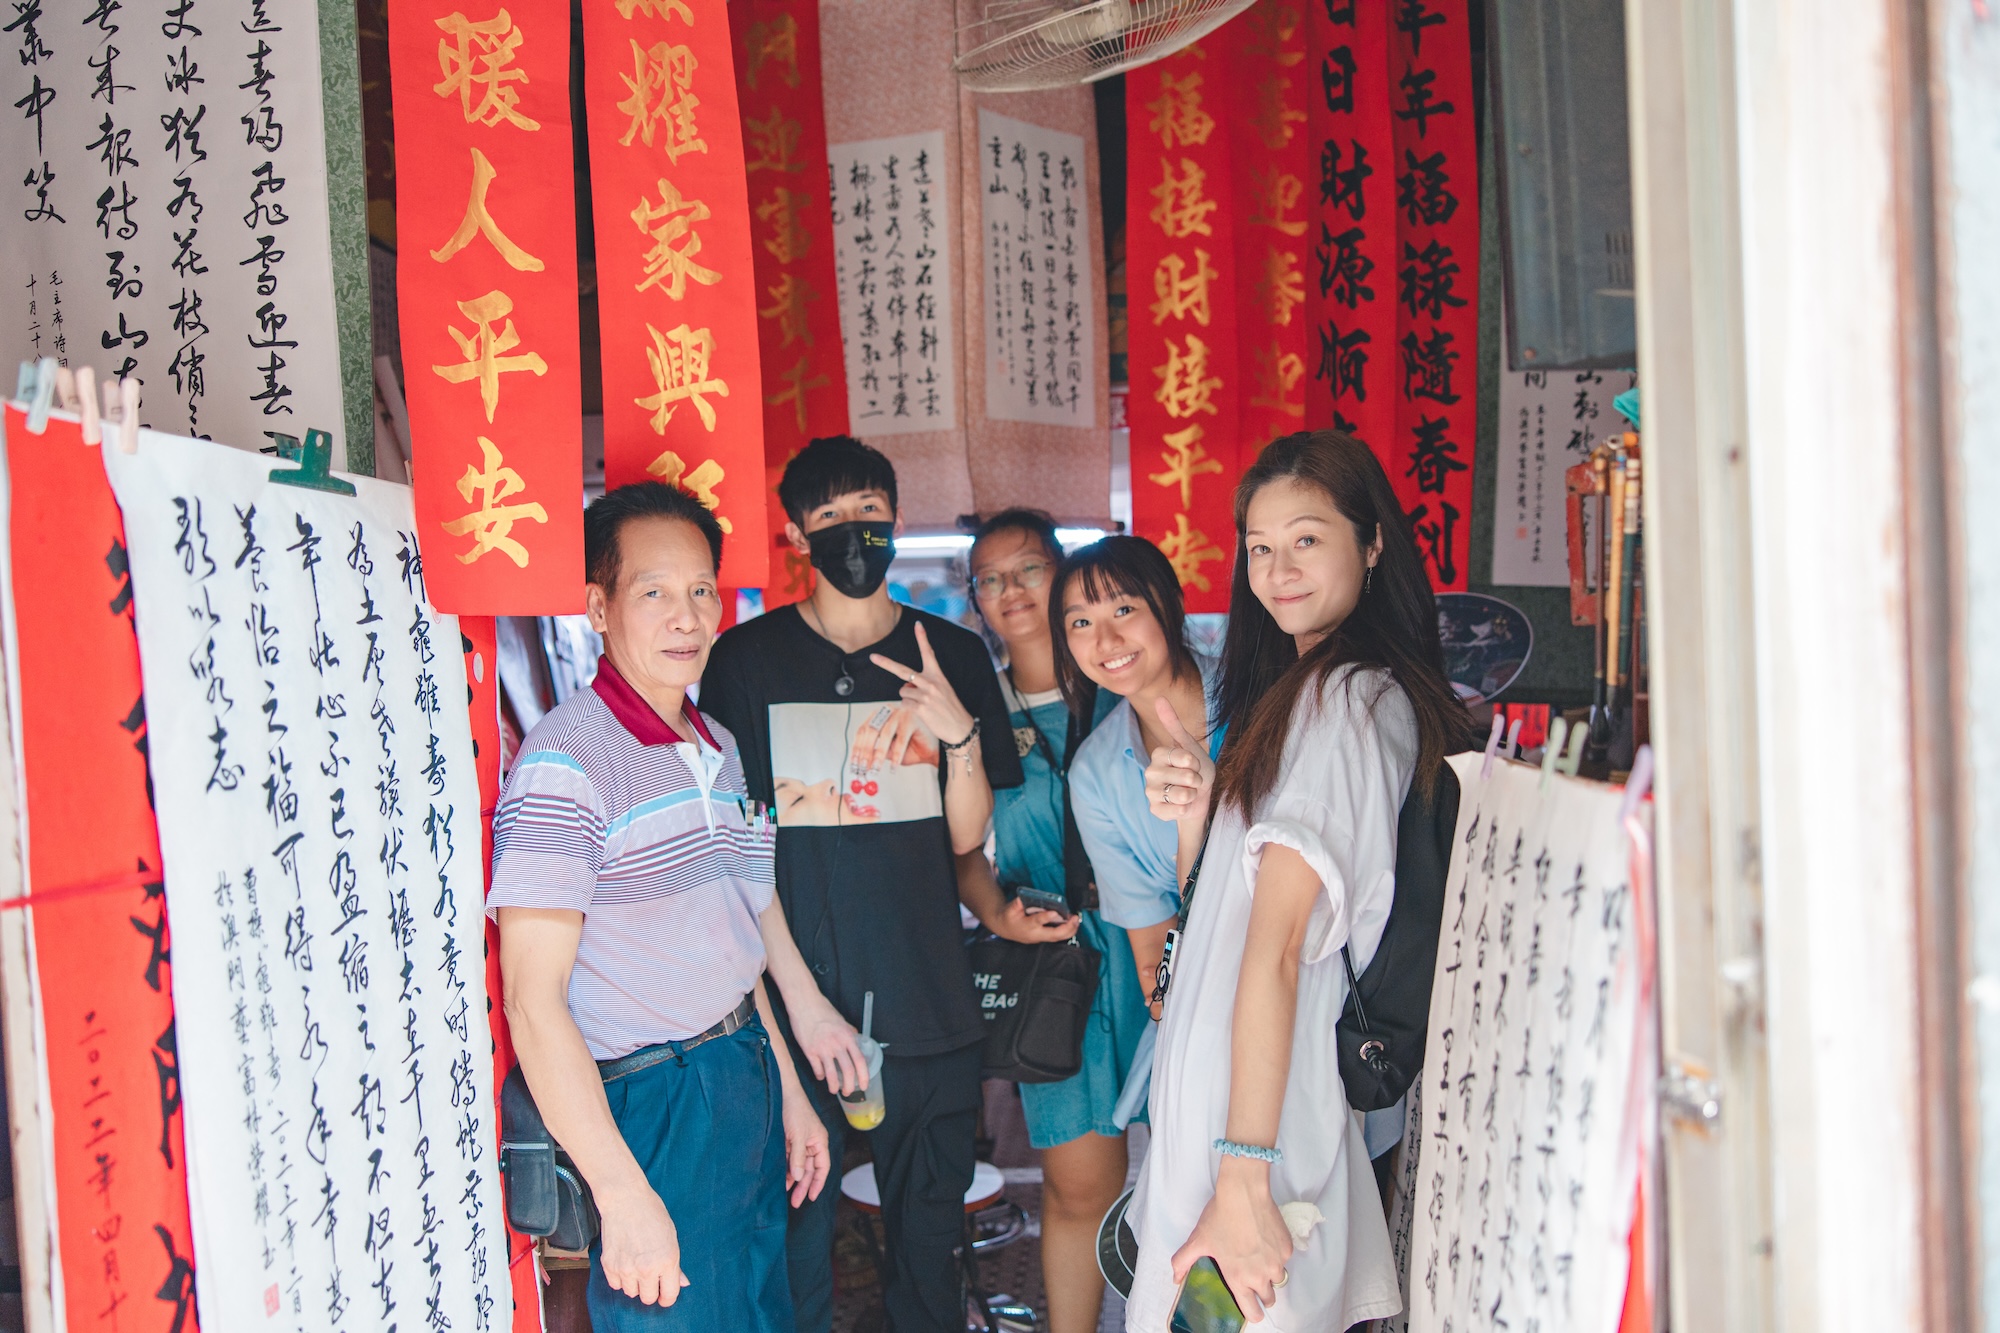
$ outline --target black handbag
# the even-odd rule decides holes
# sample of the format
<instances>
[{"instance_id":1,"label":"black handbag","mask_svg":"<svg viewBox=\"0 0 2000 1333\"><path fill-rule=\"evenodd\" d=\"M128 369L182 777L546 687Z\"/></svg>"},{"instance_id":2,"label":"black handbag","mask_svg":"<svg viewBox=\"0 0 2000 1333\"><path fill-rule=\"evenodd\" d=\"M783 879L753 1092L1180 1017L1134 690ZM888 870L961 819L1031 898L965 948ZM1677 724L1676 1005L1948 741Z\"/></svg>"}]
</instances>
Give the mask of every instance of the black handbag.
<instances>
[{"instance_id":1,"label":"black handbag","mask_svg":"<svg viewBox=\"0 0 2000 1333\"><path fill-rule=\"evenodd\" d=\"M499 1160L508 1225L517 1232L534 1238L546 1238L552 1248L574 1252L587 1251L599 1236L600 1218L586 1183L570 1158L555 1142L546 1127L530 1093L522 1070L518 1065L504 1078L501 1096L502 1140Z\"/></svg>"},{"instance_id":2,"label":"black handbag","mask_svg":"<svg viewBox=\"0 0 2000 1333\"><path fill-rule=\"evenodd\" d=\"M1073 938L1063 943L1024 944L986 935L971 945L971 963L986 1028L982 1076L1022 1083L1056 1083L1081 1072L1088 1019L1100 979L1101 954ZM1070 803L1067 768L1090 725L1071 713L1064 760L1058 764L1053 748L1006 677L1001 680L1010 710L1017 708L1028 716L1037 747L1062 786L1066 900L1072 914L1097 907L1094 875L1081 844ZM1085 702L1084 719L1093 715L1095 690Z\"/></svg>"},{"instance_id":3,"label":"black handbag","mask_svg":"<svg viewBox=\"0 0 2000 1333\"><path fill-rule=\"evenodd\" d=\"M1393 897L1383 936L1367 968L1357 978L1350 952L1341 948L1349 982L1349 997L1336 1027L1339 1069L1350 1106L1365 1113L1395 1106L1422 1068L1449 866L1461 794L1455 771L1442 764L1429 802L1413 785L1399 814Z\"/></svg>"},{"instance_id":4,"label":"black handbag","mask_svg":"<svg viewBox=\"0 0 2000 1333\"><path fill-rule=\"evenodd\" d=\"M1076 942L1024 944L989 935L970 945L970 959L986 1029L982 1066L982 1077L1025 1083L1051 1083L1075 1076L1082 1068L1084 1039L1100 976L1101 954Z\"/></svg>"}]
</instances>

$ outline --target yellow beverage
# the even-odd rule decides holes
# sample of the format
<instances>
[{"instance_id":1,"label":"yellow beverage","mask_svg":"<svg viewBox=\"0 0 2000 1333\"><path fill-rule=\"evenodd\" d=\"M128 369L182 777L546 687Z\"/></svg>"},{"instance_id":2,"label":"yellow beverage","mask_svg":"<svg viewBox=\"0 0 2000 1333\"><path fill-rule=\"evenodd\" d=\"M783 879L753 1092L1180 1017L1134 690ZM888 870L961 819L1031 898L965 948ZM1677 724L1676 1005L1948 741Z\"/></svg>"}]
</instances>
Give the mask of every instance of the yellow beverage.
<instances>
[{"instance_id":1,"label":"yellow beverage","mask_svg":"<svg viewBox=\"0 0 2000 1333\"><path fill-rule=\"evenodd\" d=\"M857 1041L866 1062L867 1086L840 1097L843 1112L852 1128L862 1131L871 1130L882 1123L886 1112L882 1083L883 1061L882 1046L866 1034L857 1037Z\"/></svg>"}]
</instances>

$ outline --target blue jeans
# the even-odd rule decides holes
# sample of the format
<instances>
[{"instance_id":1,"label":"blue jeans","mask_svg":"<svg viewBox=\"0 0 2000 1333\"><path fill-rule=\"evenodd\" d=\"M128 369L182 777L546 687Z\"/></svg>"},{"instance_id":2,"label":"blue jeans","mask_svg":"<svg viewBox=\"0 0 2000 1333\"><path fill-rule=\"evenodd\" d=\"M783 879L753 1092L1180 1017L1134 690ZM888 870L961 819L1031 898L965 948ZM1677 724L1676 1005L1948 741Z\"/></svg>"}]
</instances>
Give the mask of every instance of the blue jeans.
<instances>
[{"instance_id":1,"label":"blue jeans","mask_svg":"<svg viewBox=\"0 0 2000 1333\"><path fill-rule=\"evenodd\" d=\"M786 1266L787 1202L784 1187L785 1163L779 1076L766 1031L755 1019L742 1030L606 1083L607 1101L619 1131L673 1220L679 1236L681 1269L690 1282L671 1307L649 1306L610 1287L602 1270L602 1240L593 1245L587 1299L594 1333L793 1333L793 1315Z\"/></svg>"}]
</instances>

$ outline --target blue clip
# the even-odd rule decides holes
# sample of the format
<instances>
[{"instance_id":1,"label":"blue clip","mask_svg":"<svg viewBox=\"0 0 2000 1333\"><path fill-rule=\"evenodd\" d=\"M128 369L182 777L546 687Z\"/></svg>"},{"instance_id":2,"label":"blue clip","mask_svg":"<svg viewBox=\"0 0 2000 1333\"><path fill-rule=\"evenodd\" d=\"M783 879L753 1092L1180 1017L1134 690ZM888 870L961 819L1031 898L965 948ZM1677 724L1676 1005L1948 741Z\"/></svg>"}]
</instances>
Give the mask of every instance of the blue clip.
<instances>
[{"instance_id":1,"label":"blue clip","mask_svg":"<svg viewBox=\"0 0 2000 1333\"><path fill-rule=\"evenodd\" d=\"M37 436L45 433L56 387L57 362L52 358L45 357L32 364L32 379L30 380L31 363L23 363L20 379L30 382L29 392L21 394L27 401L26 429Z\"/></svg>"},{"instance_id":2,"label":"blue clip","mask_svg":"<svg viewBox=\"0 0 2000 1333\"><path fill-rule=\"evenodd\" d=\"M331 435L324 430L308 428L302 448L297 438L275 431L264 432L273 439L281 458L298 461L301 465L295 469L274 469L267 475L270 482L346 496L355 496L357 492L353 484L330 475L331 455Z\"/></svg>"}]
</instances>

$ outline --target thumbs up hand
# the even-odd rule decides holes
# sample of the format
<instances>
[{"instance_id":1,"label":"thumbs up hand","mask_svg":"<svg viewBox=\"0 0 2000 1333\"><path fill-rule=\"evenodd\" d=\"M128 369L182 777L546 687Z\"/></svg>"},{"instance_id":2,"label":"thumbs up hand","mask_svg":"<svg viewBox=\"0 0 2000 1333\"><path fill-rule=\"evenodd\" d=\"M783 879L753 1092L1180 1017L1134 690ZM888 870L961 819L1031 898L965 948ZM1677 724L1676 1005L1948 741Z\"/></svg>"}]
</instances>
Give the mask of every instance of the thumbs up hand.
<instances>
[{"instance_id":1,"label":"thumbs up hand","mask_svg":"<svg viewBox=\"0 0 2000 1333\"><path fill-rule=\"evenodd\" d=\"M1153 749L1145 774L1145 792L1153 816L1168 820L1206 820L1216 771L1206 746L1184 727L1167 699L1155 700L1156 713L1170 739L1170 744Z\"/></svg>"}]
</instances>

